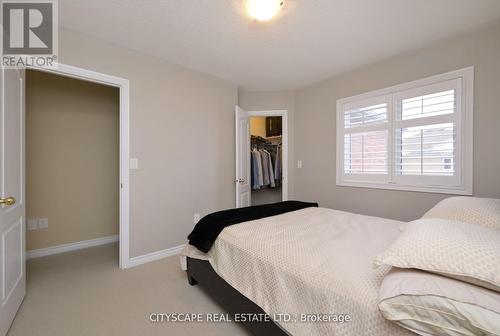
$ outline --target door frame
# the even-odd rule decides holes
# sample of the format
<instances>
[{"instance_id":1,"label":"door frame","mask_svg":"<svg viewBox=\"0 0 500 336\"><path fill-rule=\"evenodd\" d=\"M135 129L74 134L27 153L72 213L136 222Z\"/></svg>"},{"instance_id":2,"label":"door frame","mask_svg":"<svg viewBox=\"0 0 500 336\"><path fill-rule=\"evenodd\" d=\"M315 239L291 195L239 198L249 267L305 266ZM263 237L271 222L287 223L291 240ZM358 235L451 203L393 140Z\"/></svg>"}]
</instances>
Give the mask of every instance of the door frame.
<instances>
[{"instance_id":1,"label":"door frame","mask_svg":"<svg viewBox=\"0 0 500 336\"><path fill-rule=\"evenodd\" d=\"M130 267L130 184L129 180L130 174L129 170L130 154L130 139L129 129L130 125L129 110L129 98L130 92L128 79L110 75L65 64L59 63L57 68L49 68L33 66L26 67L29 69L41 71L58 75L118 88L120 101L119 108L120 119L119 123L120 133L119 156L120 168L119 219L119 268L125 269Z\"/></svg>"},{"instance_id":2,"label":"door frame","mask_svg":"<svg viewBox=\"0 0 500 336\"><path fill-rule=\"evenodd\" d=\"M289 149L288 142L289 138L288 117L288 110L265 110L261 111L245 111L252 117L270 117L277 116L282 117L282 201L287 201L288 199L289 184L288 171L289 161L288 150Z\"/></svg>"}]
</instances>

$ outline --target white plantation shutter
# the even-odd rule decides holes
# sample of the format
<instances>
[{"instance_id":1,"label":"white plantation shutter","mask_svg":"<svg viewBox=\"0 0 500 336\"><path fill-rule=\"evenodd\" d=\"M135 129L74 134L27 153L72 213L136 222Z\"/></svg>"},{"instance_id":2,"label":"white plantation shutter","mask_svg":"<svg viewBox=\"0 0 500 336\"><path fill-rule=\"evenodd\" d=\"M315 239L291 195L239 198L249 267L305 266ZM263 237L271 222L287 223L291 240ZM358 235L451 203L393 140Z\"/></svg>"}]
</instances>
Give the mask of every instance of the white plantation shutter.
<instances>
[{"instance_id":1,"label":"white plantation shutter","mask_svg":"<svg viewBox=\"0 0 500 336\"><path fill-rule=\"evenodd\" d=\"M344 124L345 128L350 128L370 125L374 124L387 122L387 103L382 103L384 104L379 104L370 106L366 106L358 108L352 108L344 112Z\"/></svg>"},{"instance_id":2,"label":"white plantation shutter","mask_svg":"<svg viewBox=\"0 0 500 336\"><path fill-rule=\"evenodd\" d=\"M419 185L454 186L460 183L459 174L461 169L457 163L459 157L457 131L461 106L461 81L456 79L398 92L394 94L395 109L394 132L394 173L393 180L400 184Z\"/></svg>"},{"instance_id":3,"label":"white plantation shutter","mask_svg":"<svg viewBox=\"0 0 500 336\"><path fill-rule=\"evenodd\" d=\"M345 172L347 174L388 174L387 163L387 141L388 131L371 131L373 132L353 133L345 134L345 154L344 158Z\"/></svg>"},{"instance_id":4,"label":"white plantation shutter","mask_svg":"<svg viewBox=\"0 0 500 336\"><path fill-rule=\"evenodd\" d=\"M455 123L447 123L443 124L436 124L396 129L396 134L395 138L396 148L395 155L396 159L395 170L398 175L415 175L430 176L434 175L443 176L454 176L456 172L455 167L455 152L456 148L455 137Z\"/></svg>"},{"instance_id":5,"label":"white plantation shutter","mask_svg":"<svg viewBox=\"0 0 500 336\"><path fill-rule=\"evenodd\" d=\"M468 68L450 73L354 97L344 99L337 101L337 184L341 185L465 194L472 194L472 124L473 68Z\"/></svg>"},{"instance_id":6,"label":"white plantation shutter","mask_svg":"<svg viewBox=\"0 0 500 336\"><path fill-rule=\"evenodd\" d=\"M343 105L341 119L343 127L342 133L343 139L343 176L352 180L358 180L387 181L388 175L389 149L389 120L390 96L381 96L362 101Z\"/></svg>"}]
</instances>

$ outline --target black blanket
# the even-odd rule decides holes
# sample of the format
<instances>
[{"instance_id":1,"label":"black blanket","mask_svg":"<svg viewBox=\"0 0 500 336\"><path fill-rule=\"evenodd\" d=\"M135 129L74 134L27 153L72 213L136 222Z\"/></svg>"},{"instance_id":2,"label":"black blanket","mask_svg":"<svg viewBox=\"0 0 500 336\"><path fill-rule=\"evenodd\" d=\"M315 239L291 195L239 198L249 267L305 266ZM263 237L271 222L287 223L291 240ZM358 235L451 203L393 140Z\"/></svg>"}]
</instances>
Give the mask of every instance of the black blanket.
<instances>
[{"instance_id":1,"label":"black blanket","mask_svg":"<svg viewBox=\"0 0 500 336\"><path fill-rule=\"evenodd\" d=\"M297 201L284 201L284 202L226 210L212 213L204 217L198 222L193 230L188 237L189 243L204 252L208 252L220 233L225 227L244 222L263 218L277 215L310 207L318 207L318 203L309 203Z\"/></svg>"}]
</instances>

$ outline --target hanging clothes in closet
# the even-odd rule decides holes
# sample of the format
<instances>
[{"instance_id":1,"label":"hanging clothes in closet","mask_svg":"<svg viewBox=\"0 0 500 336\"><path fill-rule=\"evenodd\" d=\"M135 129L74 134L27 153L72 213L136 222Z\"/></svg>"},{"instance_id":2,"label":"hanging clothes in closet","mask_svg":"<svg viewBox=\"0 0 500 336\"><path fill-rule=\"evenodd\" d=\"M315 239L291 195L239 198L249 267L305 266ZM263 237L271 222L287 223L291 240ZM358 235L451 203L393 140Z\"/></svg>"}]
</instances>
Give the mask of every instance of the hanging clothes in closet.
<instances>
[{"instance_id":1,"label":"hanging clothes in closet","mask_svg":"<svg viewBox=\"0 0 500 336\"><path fill-rule=\"evenodd\" d=\"M282 174L281 169L281 143L274 143L263 138L252 136L251 165L252 189L255 190L266 188L273 188L281 186L281 178Z\"/></svg>"}]
</instances>

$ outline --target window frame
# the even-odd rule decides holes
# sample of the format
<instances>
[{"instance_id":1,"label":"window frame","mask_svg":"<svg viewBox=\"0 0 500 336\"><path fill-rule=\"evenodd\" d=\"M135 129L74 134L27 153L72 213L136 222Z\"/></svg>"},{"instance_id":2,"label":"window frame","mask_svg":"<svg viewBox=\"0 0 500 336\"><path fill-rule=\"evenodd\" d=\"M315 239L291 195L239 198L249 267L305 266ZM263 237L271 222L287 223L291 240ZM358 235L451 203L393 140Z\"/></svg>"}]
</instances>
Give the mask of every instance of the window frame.
<instances>
[{"instance_id":1,"label":"window frame","mask_svg":"<svg viewBox=\"0 0 500 336\"><path fill-rule=\"evenodd\" d=\"M341 186L438 193L468 195L473 195L473 100L474 66L406 83L337 100L336 123L336 185ZM395 140L396 129L410 125L422 125L424 119L441 120L453 120L456 124L456 177L440 176L396 175L395 169L396 165L395 148L394 138ZM386 125L388 130L387 153L387 174L344 174L344 136L356 129L383 129ZM403 120L397 120L397 114L398 103L408 95L431 92L440 87L449 87L449 83L455 83L456 97L456 112L450 115L442 115ZM387 102L387 122L373 125L345 128L344 119L345 111L354 108L377 102Z\"/></svg>"}]
</instances>

